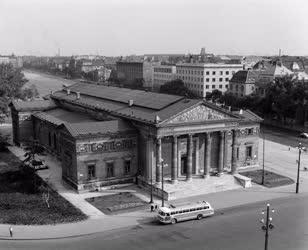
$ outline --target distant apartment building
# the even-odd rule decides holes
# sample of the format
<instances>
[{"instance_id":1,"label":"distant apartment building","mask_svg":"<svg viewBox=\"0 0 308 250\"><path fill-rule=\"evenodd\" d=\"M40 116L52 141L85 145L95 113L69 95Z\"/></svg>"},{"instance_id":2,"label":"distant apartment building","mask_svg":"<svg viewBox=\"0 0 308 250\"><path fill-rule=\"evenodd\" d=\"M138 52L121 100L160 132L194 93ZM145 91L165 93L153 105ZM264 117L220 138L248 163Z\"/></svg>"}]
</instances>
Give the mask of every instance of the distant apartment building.
<instances>
[{"instance_id":1,"label":"distant apartment building","mask_svg":"<svg viewBox=\"0 0 308 250\"><path fill-rule=\"evenodd\" d=\"M242 64L225 64L203 63L186 63L182 64L176 64L176 78L182 80L187 88L191 91L198 96L203 98L214 90L218 90L223 93L227 91L231 77L238 71L242 69Z\"/></svg>"},{"instance_id":2,"label":"distant apartment building","mask_svg":"<svg viewBox=\"0 0 308 250\"><path fill-rule=\"evenodd\" d=\"M127 85L131 84L132 83L136 80L143 80L144 82L144 87L151 87L152 83L152 74L153 66L158 65L159 65L159 63L147 62L136 62L118 61L116 65L118 79L122 81Z\"/></svg>"},{"instance_id":3,"label":"distant apartment building","mask_svg":"<svg viewBox=\"0 0 308 250\"><path fill-rule=\"evenodd\" d=\"M152 85L153 89L158 90L160 87L162 85L169 81L176 79L176 66L174 65L161 65L157 66L154 66L153 69Z\"/></svg>"},{"instance_id":4,"label":"distant apartment building","mask_svg":"<svg viewBox=\"0 0 308 250\"><path fill-rule=\"evenodd\" d=\"M14 68L19 68L23 67L23 61L21 57L19 57L12 55L7 56L1 55L0 56L0 64L12 64Z\"/></svg>"}]
</instances>

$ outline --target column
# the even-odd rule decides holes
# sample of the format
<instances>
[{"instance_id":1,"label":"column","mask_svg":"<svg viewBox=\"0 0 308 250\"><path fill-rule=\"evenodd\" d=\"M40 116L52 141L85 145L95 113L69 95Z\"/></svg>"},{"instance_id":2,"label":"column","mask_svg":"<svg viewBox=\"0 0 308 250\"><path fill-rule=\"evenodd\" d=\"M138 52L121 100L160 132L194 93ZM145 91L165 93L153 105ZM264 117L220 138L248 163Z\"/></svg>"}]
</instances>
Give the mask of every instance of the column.
<instances>
[{"instance_id":1,"label":"column","mask_svg":"<svg viewBox=\"0 0 308 250\"><path fill-rule=\"evenodd\" d=\"M236 174L237 172L237 160L238 162L237 155L238 146L237 137L237 132L238 131L234 130L232 132L232 155L231 168L231 172L232 174Z\"/></svg>"},{"instance_id":2,"label":"column","mask_svg":"<svg viewBox=\"0 0 308 250\"><path fill-rule=\"evenodd\" d=\"M161 138L157 138L156 141L156 181L157 183L161 183L162 174L161 169L162 171L161 166Z\"/></svg>"},{"instance_id":3,"label":"column","mask_svg":"<svg viewBox=\"0 0 308 250\"><path fill-rule=\"evenodd\" d=\"M210 176L210 171L211 151L211 135L210 133L206 133L205 150L204 167L204 177L207 178Z\"/></svg>"},{"instance_id":4,"label":"column","mask_svg":"<svg viewBox=\"0 0 308 250\"><path fill-rule=\"evenodd\" d=\"M191 134L188 135L187 148L187 171L186 180L188 181L192 180L192 162L193 146L193 135Z\"/></svg>"},{"instance_id":5,"label":"column","mask_svg":"<svg viewBox=\"0 0 308 250\"><path fill-rule=\"evenodd\" d=\"M223 166L224 146L224 132L222 131L220 131L219 149L219 153L218 168L218 176L222 174L223 172L223 167L225 166Z\"/></svg>"},{"instance_id":6,"label":"column","mask_svg":"<svg viewBox=\"0 0 308 250\"><path fill-rule=\"evenodd\" d=\"M177 136L175 136L173 137L172 152L172 158L171 175L171 179L172 183L176 183L177 181L177 176L178 176L177 172L178 150L178 143Z\"/></svg>"}]
</instances>

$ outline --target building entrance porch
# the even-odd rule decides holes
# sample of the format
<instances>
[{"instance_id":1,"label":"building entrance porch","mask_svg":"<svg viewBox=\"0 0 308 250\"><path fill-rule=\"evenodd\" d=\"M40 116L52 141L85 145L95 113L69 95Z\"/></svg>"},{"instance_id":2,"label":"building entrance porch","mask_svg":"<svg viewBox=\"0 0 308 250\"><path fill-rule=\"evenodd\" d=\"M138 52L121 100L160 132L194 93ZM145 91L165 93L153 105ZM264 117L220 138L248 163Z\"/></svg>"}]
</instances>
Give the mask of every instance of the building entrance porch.
<instances>
[{"instance_id":1,"label":"building entrance porch","mask_svg":"<svg viewBox=\"0 0 308 250\"><path fill-rule=\"evenodd\" d=\"M175 183L172 182L170 177L164 178L164 200L168 201L171 200L188 197L211 193L225 191L235 189L242 188L242 186L232 174L227 173L219 177L212 175L205 179L200 176L194 176L191 181L187 182L185 177L179 177L177 182ZM162 197L162 183L155 183L152 187L153 196ZM151 184L147 184L143 183L144 188L150 193L151 191Z\"/></svg>"}]
</instances>

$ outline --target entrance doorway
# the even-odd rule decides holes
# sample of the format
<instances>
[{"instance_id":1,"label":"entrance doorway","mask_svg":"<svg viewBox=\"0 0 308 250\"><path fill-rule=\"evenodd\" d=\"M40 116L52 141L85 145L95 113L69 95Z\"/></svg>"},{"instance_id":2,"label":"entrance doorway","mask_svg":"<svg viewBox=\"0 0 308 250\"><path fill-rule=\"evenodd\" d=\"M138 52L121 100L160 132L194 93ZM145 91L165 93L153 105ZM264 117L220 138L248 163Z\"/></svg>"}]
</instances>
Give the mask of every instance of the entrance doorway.
<instances>
[{"instance_id":1,"label":"entrance doorway","mask_svg":"<svg viewBox=\"0 0 308 250\"><path fill-rule=\"evenodd\" d=\"M182 155L181 158L181 175L186 175L187 173L187 155Z\"/></svg>"}]
</instances>

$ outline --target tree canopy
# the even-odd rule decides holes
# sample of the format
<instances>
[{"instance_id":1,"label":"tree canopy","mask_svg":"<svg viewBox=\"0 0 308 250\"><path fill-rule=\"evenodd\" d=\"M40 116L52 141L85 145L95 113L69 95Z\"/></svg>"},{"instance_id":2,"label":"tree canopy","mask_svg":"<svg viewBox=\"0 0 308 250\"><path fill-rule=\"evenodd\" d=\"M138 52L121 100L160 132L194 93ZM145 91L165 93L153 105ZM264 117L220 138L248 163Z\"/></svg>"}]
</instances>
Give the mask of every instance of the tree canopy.
<instances>
[{"instance_id":1,"label":"tree canopy","mask_svg":"<svg viewBox=\"0 0 308 250\"><path fill-rule=\"evenodd\" d=\"M179 79L177 79L165 83L165 84L160 87L160 93L163 93L177 95L184 96L190 98L196 98L196 95L194 94L185 86L183 81Z\"/></svg>"},{"instance_id":2,"label":"tree canopy","mask_svg":"<svg viewBox=\"0 0 308 250\"><path fill-rule=\"evenodd\" d=\"M0 114L7 114L9 101L14 98L25 100L27 99L31 99L38 96L38 92L35 86L31 85L30 87L24 88L25 83L28 81L24 76L20 69L15 68L10 64L0 64Z\"/></svg>"}]
</instances>

